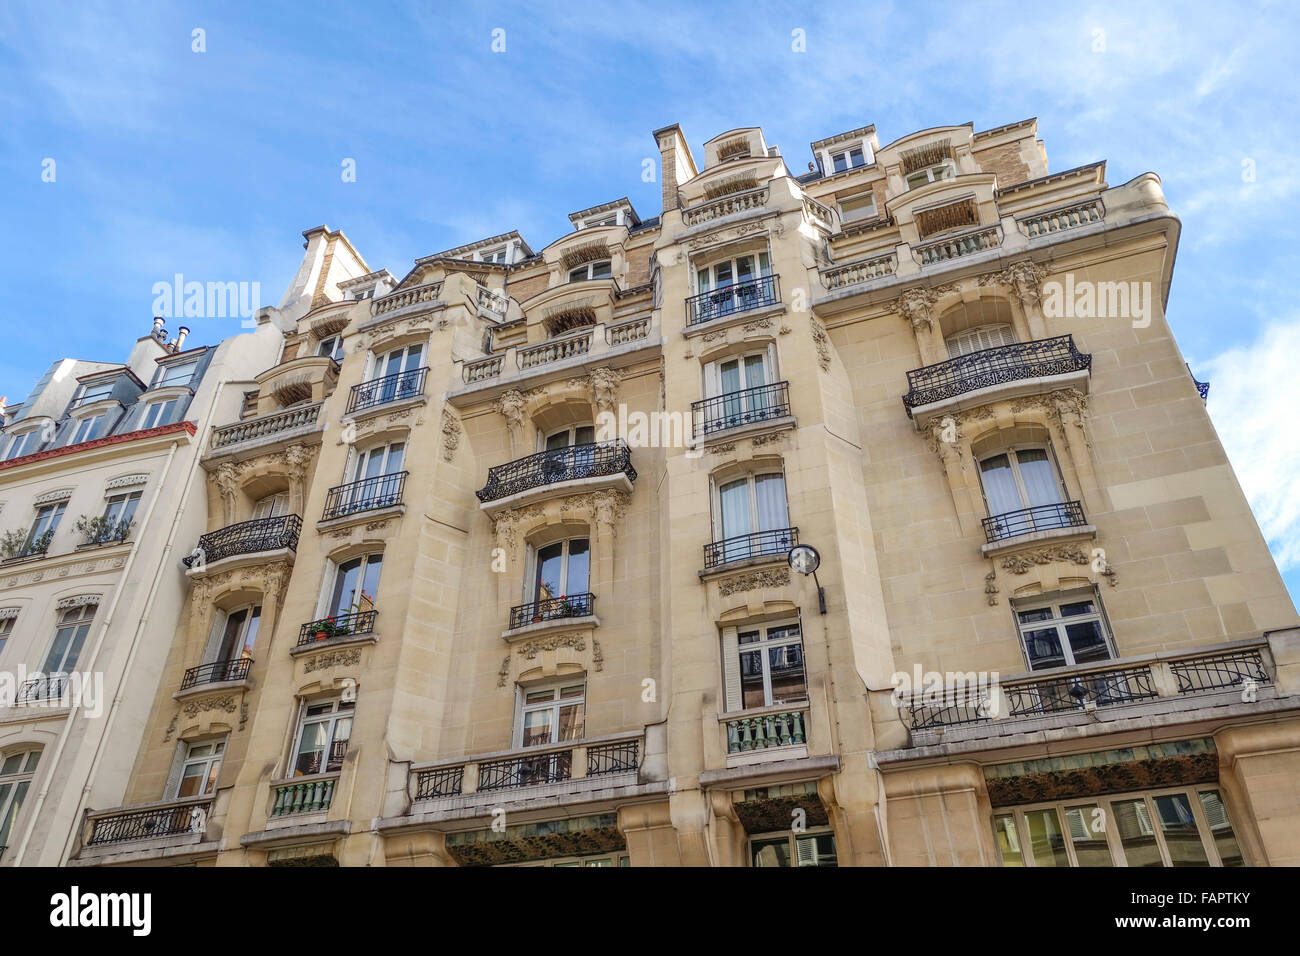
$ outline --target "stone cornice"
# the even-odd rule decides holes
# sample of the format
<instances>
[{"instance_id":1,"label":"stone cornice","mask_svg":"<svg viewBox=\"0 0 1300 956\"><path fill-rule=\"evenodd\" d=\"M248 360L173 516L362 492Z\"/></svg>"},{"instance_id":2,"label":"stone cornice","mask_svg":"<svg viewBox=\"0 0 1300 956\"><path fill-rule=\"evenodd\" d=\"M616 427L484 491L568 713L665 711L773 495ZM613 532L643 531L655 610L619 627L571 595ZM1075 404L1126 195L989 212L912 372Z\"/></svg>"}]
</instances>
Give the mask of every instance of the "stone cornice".
<instances>
[{"instance_id":1,"label":"stone cornice","mask_svg":"<svg viewBox=\"0 0 1300 956\"><path fill-rule=\"evenodd\" d=\"M140 441L183 432L192 437L197 433L197 425L191 421L182 421L162 426L104 437L62 447L49 449L16 458L0 463L0 471L12 470L28 464L41 462L126 443Z\"/></svg>"}]
</instances>

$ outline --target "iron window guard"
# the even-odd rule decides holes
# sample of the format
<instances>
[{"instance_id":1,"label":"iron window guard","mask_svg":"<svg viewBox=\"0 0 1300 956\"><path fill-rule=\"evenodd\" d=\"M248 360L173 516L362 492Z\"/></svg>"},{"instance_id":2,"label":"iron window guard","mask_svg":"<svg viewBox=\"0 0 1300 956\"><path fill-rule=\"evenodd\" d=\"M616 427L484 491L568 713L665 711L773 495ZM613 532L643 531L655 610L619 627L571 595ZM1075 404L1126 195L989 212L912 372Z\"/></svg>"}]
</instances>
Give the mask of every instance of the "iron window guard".
<instances>
[{"instance_id":1,"label":"iron window guard","mask_svg":"<svg viewBox=\"0 0 1300 956\"><path fill-rule=\"evenodd\" d=\"M1093 356L1078 351L1070 334L1051 338L991 347L907 372L909 391L902 399L909 417L915 408L956 397L983 388L1016 381L1089 370Z\"/></svg>"},{"instance_id":2,"label":"iron window guard","mask_svg":"<svg viewBox=\"0 0 1300 956\"><path fill-rule=\"evenodd\" d=\"M780 300L779 275L772 274L702 292L685 299L688 326L739 313L777 304Z\"/></svg>"},{"instance_id":3,"label":"iron window guard","mask_svg":"<svg viewBox=\"0 0 1300 956\"><path fill-rule=\"evenodd\" d=\"M630 449L625 440L617 439L613 441L583 444L548 450L489 469L487 484L475 494L481 502L493 501L524 491L564 481L614 475L621 472L634 482L638 474L630 461Z\"/></svg>"}]
</instances>

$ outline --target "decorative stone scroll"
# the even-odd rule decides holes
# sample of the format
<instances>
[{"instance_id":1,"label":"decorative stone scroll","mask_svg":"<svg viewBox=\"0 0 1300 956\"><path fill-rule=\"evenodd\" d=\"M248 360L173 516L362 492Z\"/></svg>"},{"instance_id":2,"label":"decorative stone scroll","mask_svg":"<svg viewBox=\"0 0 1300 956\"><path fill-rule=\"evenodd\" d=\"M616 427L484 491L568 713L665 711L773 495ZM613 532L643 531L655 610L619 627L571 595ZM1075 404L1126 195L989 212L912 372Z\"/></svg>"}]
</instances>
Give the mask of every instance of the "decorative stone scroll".
<instances>
[{"instance_id":1,"label":"decorative stone scroll","mask_svg":"<svg viewBox=\"0 0 1300 956\"><path fill-rule=\"evenodd\" d=\"M56 611L62 611L68 609L100 604L103 596L100 594L86 594L63 598L56 603Z\"/></svg>"},{"instance_id":2,"label":"decorative stone scroll","mask_svg":"<svg viewBox=\"0 0 1300 956\"><path fill-rule=\"evenodd\" d=\"M1007 555L1000 562L1002 568L1018 575L1026 574L1035 566L1047 565L1058 561L1071 563L1077 565L1089 565L1092 561L1092 556L1077 545L1059 545L1051 547Z\"/></svg>"},{"instance_id":3,"label":"decorative stone scroll","mask_svg":"<svg viewBox=\"0 0 1300 956\"><path fill-rule=\"evenodd\" d=\"M134 474L116 478L109 481L105 484L105 490L114 490L119 488L130 487L146 484L149 478L149 474Z\"/></svg>"},{"instance_id":4,"label":"decorative stone scroll","mask_svg":"<svg viewBox=\"0 0 1300 956\"><path fill-rule=\"evenodd\" d=\"M442 456L445 461L453 461L455 452L458 447L462 430L459 421L444 407L442 411L442 443L443 449Z\"/></svg>"},{"instance_id":5,"label":"decorative stone scroll","mask_svg":"<svg viewBox=\"0 0 1300 956\"><path fill-rule=\"evenodd\" d=\"M304 673L310 673L334 666L352 666L360 663L362 651L358 648L351 648L315 655L305 660Z\"/></svg>"},{"instance_id":6,"label":"decorative stone scroll","mask_svg":"<svg viewBox=\"0 0 1300 956\"><path fill-rule=\"evenodd\" d=\"M790 584L790 573L789 568L778 568L753 571L748 573L724 579L719 583L719 591L722 596L769 587L780 587Z\"/></svg>"},{"instance_id":7,"label":"decorative stone scroll","mask_svg":"<svg viewBox=\"0 0 1300 956\"><path fill-rule=\"evenodd\" d=\"M536 659L539 654L545 651L551 651L566 647L581 652L586 650L586 637L581 633L574 632L565 634L550 636L529 641L521 644L517 650L518 656L530 661Z\"/></svg>"}]
</instances>

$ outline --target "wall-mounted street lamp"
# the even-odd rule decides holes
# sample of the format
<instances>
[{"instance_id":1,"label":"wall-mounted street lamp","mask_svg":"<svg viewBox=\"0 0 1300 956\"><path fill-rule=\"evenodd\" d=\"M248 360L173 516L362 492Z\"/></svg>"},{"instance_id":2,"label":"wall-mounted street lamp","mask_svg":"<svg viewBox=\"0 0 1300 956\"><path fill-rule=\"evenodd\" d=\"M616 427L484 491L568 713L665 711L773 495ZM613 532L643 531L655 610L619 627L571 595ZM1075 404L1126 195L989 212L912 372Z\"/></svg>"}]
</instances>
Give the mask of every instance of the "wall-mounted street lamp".
<instances>
[{"instance_id":1,"label":"wall-mounted street lamp","mask_svg":"<svg viewBox=\"0 0 1300 956\"><path fill-rule=\"evenodd\" d=\"M788 555L789 566L796 572L803 575L812 574L818 591L819 609L822 615L827 614L824 589L820 584L815 574L820 564L820 556L818 551L810 545L802 544L791 549Z\"/></svg>"}]
</instances>

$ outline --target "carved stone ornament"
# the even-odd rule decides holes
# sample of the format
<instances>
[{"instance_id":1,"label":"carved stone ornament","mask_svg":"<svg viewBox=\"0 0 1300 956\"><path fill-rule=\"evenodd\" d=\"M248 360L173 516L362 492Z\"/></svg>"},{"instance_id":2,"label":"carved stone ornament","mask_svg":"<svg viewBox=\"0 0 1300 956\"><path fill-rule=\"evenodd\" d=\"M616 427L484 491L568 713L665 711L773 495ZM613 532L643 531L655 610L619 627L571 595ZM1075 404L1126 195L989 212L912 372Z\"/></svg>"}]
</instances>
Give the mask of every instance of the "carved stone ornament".
<instances>
[{"instance_id":1,"label":"carved stone ornament","mask_svg":"<svg viewBox=\"0 0 1300 956\"><path fill-rule=\"evenodd\" d=\"M520 645L517 651L518 656L530 661L535 659L542 652L555 650L565 647L581 652L586 650L586 637L580 633L568 633L529 641Z\"/></svg>"},{"instance_id":2,"label":"carved stone ornament","mask_svg":"<svg viewBox=\"0 0 1300 956\"><path fill-rule=\"evenodd\" d=\"M1002 568L1018 575L1028 573L1033 567L1050 564L1058 561L1080 565L1089 565L1092 560L1091 556L1077 545L1060 545L1007 555L1000 562Z\"/></svg>"},{"instance_id":3,"label":"carved stone ornament","mask_svg":"<svg viewBox=\"0 0 1300 956\"><path fill-rule=\"evenodd\" d=\"M905 290L893 303L893 310L911 323L914 328L918 328L922 325L931 325L934 321L933 308L936 302L944 295L955 290L955 286L951 284L930 288L913 288Z\"/></svg>"},{"instance_id":4,"label":"carved stone ornament","mask_svg":"<svg viewBox=\"0 0 1300 956\"><path fill-rule=\"evenodd\" d=\"M213 711L221 711L227 713L235 713L238 707L235 695L225 695L187 702L182 708L182 713L187 717L192 718L201 713Z\"/></svg>"},{"instance_id":5,"label":"carved stone ornament","mask_svg":"<svg viewBox=\"0 0 1300 956\"><path fill-rule=\"evenodd\" d=\"M56 611L62 611L68 609L100 604L102 600L102 595L98 594L86 594L61 599L56 604Z\"/></svg>"},{"instance_id":6,"label":"carved stone ornament","mask_svg":"<svg viewBox=\"0 0 1300 956\"><path fill-rule=\"evenodd\" d=\"M349 666L359 664L361 657L361 650L357 648L350 648L315 655L307 659L304 666L304 672L308 673L334 666Z\"/></svg>"},{"instance_id":7,"label":"carved stone ornament","mask_svg":"<svg viewBox=\"0 0 1300 956\"><path fill-rule=\"evenodd\" d=\"M616 408L618 385L621 377L617 371L608 367L600 367L591 370L588 381L594 404L598 411L612 412Z\"/></svg>"},{"instance_id":8,"label":"carved stone ornament","mask_svg":"<svg viewBox=\"0 0 1300 956\"><path fill-rule=\"evenodd\" d=\"M819 364L823 372L829 372L831 363L831 354L829 338L825 329L816 318L810 318L811 335L817 351Z\"/></svg>"},{"instance_id":9,"label":"carved stone ornament","mask_svg":"<svg viewBox=\"0 0 1300 956\"><path fill-rule=\"evenodd\" d=\"M978 280L979 286L999 285L1010 289L1024 307L1041 305L1042 293L1042 285L1047 273L1041 267L1029 260L1022 260L996 273L992 273L981 276Z\"/></svg>"},{"instance_id":10,"label":"carved stone ornament","mask_svg":"<svg viewBox=\"0 0 1300 956\"><path fill-rule=\"evenodd\" d=\"M442 439L443 451L442 456L444 460L449 462L453 460L459 443L462 429L459 421L444 407L442 413Z\"/></svg>"},{"instance_id":11,"label":"carved stone ornament","mask_svg":"<svg viewBox=\"0 0 1300 956\"><path fill-rule=\"evenodd\" d=\"M505 687L507 683L510 671L510 666L512 658L509 654L504 657L497 675L497 687Z\"/></svg>"},{"instance_id":12,"label":"carved stone ornament","mask_svg":"<svg viewBox=\"0 0 1300 956\"><path fill-rule=\"evenodd\" d=\"M790 570L786 567L781 568L758 570L724 579L719 583L719 591L722 596L769 587L780 587L790 584Z\"/></svg>"},{"instance_id":13,"label":"carved stone ornament","mask_svg":"<svg viewBox=\"0 0 1300 956\"><path fill-rule=\"evenodd\" d=\"M996 584L996 570L991 570L985 577L985 582L984 592L987 597L987 602L989 606L995 606L998 602L997 594L999 593L999 589Z\"/></svg>"}]
</instances>

